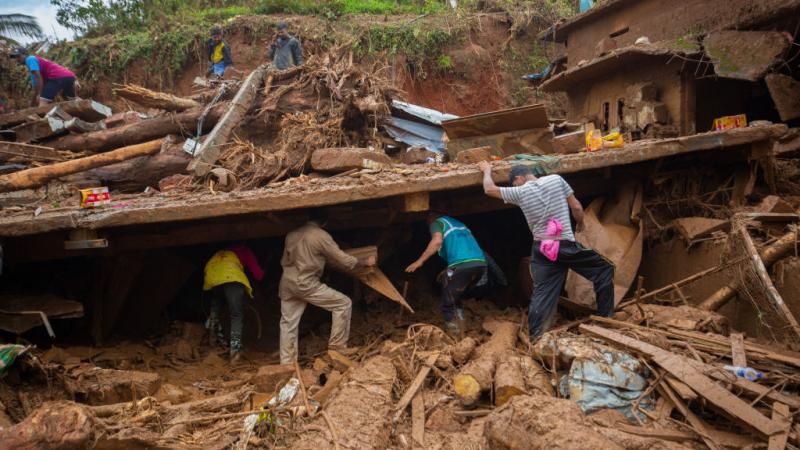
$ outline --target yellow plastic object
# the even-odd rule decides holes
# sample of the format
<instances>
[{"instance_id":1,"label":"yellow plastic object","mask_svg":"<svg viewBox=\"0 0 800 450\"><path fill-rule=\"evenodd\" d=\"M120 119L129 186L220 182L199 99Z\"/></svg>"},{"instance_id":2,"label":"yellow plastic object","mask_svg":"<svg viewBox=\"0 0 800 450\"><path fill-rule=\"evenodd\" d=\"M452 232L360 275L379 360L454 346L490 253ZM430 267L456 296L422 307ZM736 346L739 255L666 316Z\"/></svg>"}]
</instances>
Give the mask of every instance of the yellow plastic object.
<instances>
[{"instance_id":1,"label":"yellow plastic object","mask_svg":"<svg viewBox=\"0 0 800 450\"><path fill-rule=\"evenodd\" d=\"M618 130L615 130L610 133L602 138L603 140L603 148L619 148L623 147L624 143L623 136Z\"/></svg>"},{"instance_id":2,"label":"yellow plastic object","mask_svg":"<svg viewBox=\"0 0 800 450\"><path fill-rule=\"evenodd\" d=\"M586 136L586 150L590 152L599 150L603 148L603 140L601 131L597 129L587 131Z\"/></svg>"}]
</instances>

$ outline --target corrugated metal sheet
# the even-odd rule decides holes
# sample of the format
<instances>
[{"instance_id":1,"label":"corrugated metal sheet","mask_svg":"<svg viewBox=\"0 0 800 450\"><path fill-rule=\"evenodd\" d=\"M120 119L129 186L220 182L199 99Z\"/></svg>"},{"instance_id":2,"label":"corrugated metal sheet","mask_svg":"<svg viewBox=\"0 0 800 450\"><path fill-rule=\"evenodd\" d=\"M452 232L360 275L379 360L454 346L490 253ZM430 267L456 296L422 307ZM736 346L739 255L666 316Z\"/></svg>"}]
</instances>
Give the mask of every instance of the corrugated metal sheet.
<instances>
[{"instance_id":1,"label":"corrugated metal sheet","mask_svg":"<svg viewBox=\"0 0 800 450\"><path fill-rule=\"evenodd\" d=\"M430 123L436 125L441 125L443 121L455 119L459 118L459 116L445 113L432 109L404 102L396 100L393 100L392 107Z\"/></svg>"},{"instance_id":2,"label":"corrugated metal sheet","mask_svg":"<svg viewBox=\"0 0 800 450\"><path fill-rule=\"evenodd\" d=\"M440 126L428 125L395 117L391 117L384 125L386 132L394 139L398 141L414 147L422 147L440 153L444 153L446 145L444 141L444 131Z\"/></svg>"}]
</instances>

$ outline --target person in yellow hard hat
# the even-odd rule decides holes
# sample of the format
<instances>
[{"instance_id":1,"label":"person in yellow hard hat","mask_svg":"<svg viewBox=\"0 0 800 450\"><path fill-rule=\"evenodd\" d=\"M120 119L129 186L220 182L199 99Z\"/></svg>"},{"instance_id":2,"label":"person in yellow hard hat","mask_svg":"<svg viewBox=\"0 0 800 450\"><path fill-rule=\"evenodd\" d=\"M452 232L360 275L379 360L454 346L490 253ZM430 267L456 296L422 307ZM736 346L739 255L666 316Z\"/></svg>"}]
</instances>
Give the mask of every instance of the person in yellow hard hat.
<instances>
[{"instance_id":1,"label":"person in yellow hard hat","mask_svg":"<svg viewBox=\"0 0 800 450\"><path fill-rule=\"evenodd\" d=\"M219 317L220 310L223 302L227 301L231 319L230 344L230 354L232 362L238 361L242 347L241 340L243 325L243 305L245 294L252 298L254 293L249 280L245 272L245 268L258 282L263 279L264 273L251 249L242 245L235 245L223 250L217 251L205 265L203 291L210 291L212 299L209 317L206 326L210 331L213 340L217 338L224 343L224 337Z\"/></svg>"}]
</instances>

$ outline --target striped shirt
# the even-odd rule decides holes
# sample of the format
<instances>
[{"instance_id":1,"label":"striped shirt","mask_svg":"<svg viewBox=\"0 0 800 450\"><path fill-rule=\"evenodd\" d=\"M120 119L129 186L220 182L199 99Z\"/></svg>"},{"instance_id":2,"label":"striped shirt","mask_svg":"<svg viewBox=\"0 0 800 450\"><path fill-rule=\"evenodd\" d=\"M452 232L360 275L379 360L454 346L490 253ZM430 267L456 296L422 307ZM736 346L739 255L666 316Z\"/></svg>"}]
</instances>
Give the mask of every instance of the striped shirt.
<instances>
[{"instance_id":1,"label":"striped shirt","mask_svg":"<svg viewBox=\"0 0 800 450\"><path fill-rule=\"evenodd\" d=\"M520 186L514 187L500 187L501 196L505 203L515 204L521 208L535 241L553 238L546 236L547 223L550 218L554 218L560 221L563 227L560 239L575 241L570 220L570 213L567 198L574 193L572 189L560 175L548 175Z\"/></svg>"}]
</instances>

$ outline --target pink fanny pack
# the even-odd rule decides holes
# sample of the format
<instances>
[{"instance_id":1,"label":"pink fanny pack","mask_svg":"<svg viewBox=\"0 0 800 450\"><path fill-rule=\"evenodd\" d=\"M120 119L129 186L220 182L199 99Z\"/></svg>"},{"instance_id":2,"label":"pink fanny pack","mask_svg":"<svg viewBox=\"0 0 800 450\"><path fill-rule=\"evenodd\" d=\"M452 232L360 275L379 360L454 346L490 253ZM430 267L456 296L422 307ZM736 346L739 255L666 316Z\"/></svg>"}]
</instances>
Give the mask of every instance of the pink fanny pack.
<instances>
[{"instance_id":1,"label":"pink fanny pack","mask_svg":"<svg viewBox=\"0 0 800 450\"><path fill-rule=\"evenodd\" d=\"M560 240L543 240L540 244L540 252L551 261L556 261L560 246ZM563 227L559 220L554 218L550 218L547 223L546 236L555 238L560 236L563 230Z\"/></svg>"}]
</instances>

